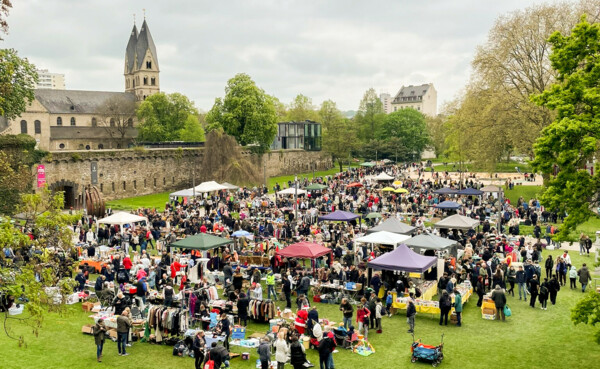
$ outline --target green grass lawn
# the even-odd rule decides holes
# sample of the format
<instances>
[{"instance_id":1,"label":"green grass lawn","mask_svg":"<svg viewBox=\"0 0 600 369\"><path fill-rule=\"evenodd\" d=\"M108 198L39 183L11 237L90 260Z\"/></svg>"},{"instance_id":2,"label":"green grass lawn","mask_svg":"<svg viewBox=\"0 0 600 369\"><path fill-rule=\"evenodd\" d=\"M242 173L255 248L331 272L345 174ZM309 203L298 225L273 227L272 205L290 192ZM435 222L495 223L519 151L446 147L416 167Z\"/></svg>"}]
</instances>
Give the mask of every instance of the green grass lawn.
<instances>
[{"instance_id":1,"label":"green grass lawn","mask_svg":"<svg viewBox=\"0 0 600 369\"><path fill-rule=\"evenodd\" d=\"M161 193L153 194L108 201L106 207L110 207L114 210L133 210L141 207L156 208L160 211L164 211L164 206L166 202L168 202L170 192L163 192ZM285 175L287 176L271 177L268 181L268 186L270 193L277 182L283 188L287 188L287 181L294 181L294 175ZM339 170L339 166L337 166L325 171L317 171L314 173L315 177L327 176L337 174ZM298 179L301 180L305 178L313 179L313 172L298 174ZM347 170L348 166L344 166L344 170Z\"/></svg>"},{"instance_id":2,"label":"green grass lawn","mask_svg":"<svg viewBox=\"0 0 600 369\"><path fill-rule=\"evenodd\" d=\"M515 185L512 190L508 190L504 185L504 197L509 199L512 205L517 205L518 199L522 196L525 201L528 201L533 198L537 198L541 192L542 186Z\"/></svg>"},{"instance_id":3,"label":"green grass lawn","mask_svg":"<svg viewBox=\"0 0 600 369\"><path fill-rule=\"evenodd\" d=\"M514 314L505 323L483 320L474 295L464 307L463 327L448 326L439 327L438 317L421 314L416 316L415 338L421 338L425 344L437 344L444 333L444 360L441 366L445 368L561 368L565 367L594 368L600 360L600 348L594 341L592 328L584 325L574 326L570 320L570 309L582 295L580 291L562 288L558 296L557 305L548 307L547 311L531 308L517 297L508 297L508 302ZM41 367L49 369L98 367L111 368L193 368L192 358L172 357L172 347L145 343L136 343L128 350L130 357L118 357L116 343L106 341L103 364L96 363L93 337L80 333L82 325L90 323L89 314L81 311L80 303L70 307L66 315L47 314L39 337L32 336L27 328L7 322L13 332L26 334L27 347L20 347L2 332L0 336L0 368L20 369ZM383 334L377 334L371 331L369 337L377 352L369 357L363 357L342 349L334 355L336 368L368 367L375 369L410 367L415 368L429 368L429 364L422 363L410 364L410 346L413 338L406 332L407 326L403 310L392 318L383 317ZM342 320L336 305L318 304L320 316L336 321ZM239 358L231 360L232 368L254 368L257 355L255 350L251 350L251 361L243 361ZM247 335L256 332L266 332L268 324L252 324L248 325ZM572 262L578 267L589 259L572 253ZM314 350L308 350L308 358L318 366L318 353ZM234 352L249 351L231 346Z\"/></svg>"},{"instance_id":4,"label":"green grass lawn","mask_svg":"<svg viewBox=\"0 0 600 369\"><path fill-rule=\"evenodd\" d=\"M531 168L528 163L512 162L503 162L497 164L494 172L501 173L517 173L515 167L518 167L522 173L531 172ZM453 172L459 170L459 164L450 163L446 165L435 165L434 170L438 172L448 171ZM464 169L469 172L489 172L489 169L480 167L476 165L471 163L463 164ZM447 162L450 160L445 160L443 161L434 161L434 163Z\"/></svg>"}]
</instances>

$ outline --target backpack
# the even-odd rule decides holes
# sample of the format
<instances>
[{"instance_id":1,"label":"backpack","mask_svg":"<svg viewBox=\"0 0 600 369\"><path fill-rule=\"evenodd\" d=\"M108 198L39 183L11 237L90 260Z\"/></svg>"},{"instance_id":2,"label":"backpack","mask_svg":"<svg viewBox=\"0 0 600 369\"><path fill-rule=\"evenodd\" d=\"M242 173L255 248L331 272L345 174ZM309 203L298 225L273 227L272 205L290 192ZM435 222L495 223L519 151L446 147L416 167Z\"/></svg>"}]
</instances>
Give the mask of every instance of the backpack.
<instances>
[{"instance_id":1,"label":"backpack","mask_svg":"<svg viewBox=\"0 0 600 369\"><path fill-rule=\"evenodd\" d=\"M540 294L543 295L548 295L549 292L546 286L541 286L540 289Z\"/></svg>"}]
</instances>

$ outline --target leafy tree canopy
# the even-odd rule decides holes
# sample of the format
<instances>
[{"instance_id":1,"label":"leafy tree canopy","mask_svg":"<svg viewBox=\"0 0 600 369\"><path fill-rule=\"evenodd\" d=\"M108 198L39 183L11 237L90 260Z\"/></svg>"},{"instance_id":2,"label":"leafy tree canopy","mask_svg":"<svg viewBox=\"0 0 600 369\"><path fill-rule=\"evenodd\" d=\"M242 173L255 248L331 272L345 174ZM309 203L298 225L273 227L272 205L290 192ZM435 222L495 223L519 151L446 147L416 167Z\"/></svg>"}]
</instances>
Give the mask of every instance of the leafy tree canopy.
<instances>
[{"instance_id":1,"label":"leafy tree canopy","mask_svg":"<svg viewBox=\"0 0 600 369\"><path fill-rule=\"evenodd\" d=\"M208 131L221 127L225 133L234 137L242 145L253 145L255 152L262 153L267 152L274 139L277 131L277 113L275 105L276 100L259 88L249 75L241 73L230 79L225 89L225 97L216 99L213 106L207 115Z\"/></svg>"},{"instance_id":2,"label":"leafy tree canopy","mask_svg":"<svg viewBox=\"0 0 600 369\"><path fill-rule=\"evenodd\" d=\"M345 118L337 107L336 103L331 100L327 100L323 102L319 111L320 122L322 123L323 144L322 146L324 150L331 154L333 161L337 161L341 172L343 169L343 161L349 158L352 149L357 146L357 137L351 121Z\"/></svg>"},{"instance_id":3,"label":"leafy tree canopy","mask_svg":"<svg viewBox=\"0 0 600 369\"><path fill-rule=\"evenodd\" d=\"M301 121L310 120L314 121L318 120L318 114L314 107L312 103L312 99L304 95L299 94L290 105L286 117L286 121L294 121L298 122Z\"/></svg>"},{"instance_id":4,"label":"leafy tree canopy","mask_svg":"<svg viewBox=\"0 0 600 369\"><path fill-rule=\"evenodd\" d=\"M430 142L424 115L415 109L403 109L389 114L384 118L378 133L379 139L383 141L393 138L399 139L399 142L406 152L414 154L418 157Z\"/></svg>"},{"instance_id":5,"label":"leafy tree canopy","mask_svg":"<svg viewBox=\"0 0 600 369\"><path fill-rule=\"evenodd\" d=\"M156 142L173 141L183 141L200 142L204 141L204 131L198 120L198 112L193 103L185 96L179 93L166 94L164 93L157 93L150 96L138 106L137 115L139 121L138 130L138 139L142 141Z\"/></svg>"},{"instance_id":6,"label":"leafy tree canopy","mask_svg":"<svg viewBox=\"0 0 600 369\"><path fill-rule=\"evenodd\" d=\"M20 58L15 50L11 49L0 49L0 115L8 119L14 119L24 112L29 103L34 99L34 90L38 77L35 66L26 59ZM2 8L0 8L0 15L2 12ZM2 27L0 22L0 29Z\"/></svg>"},{"instance_id":7,"label":"leafy tree canopy","mask_svg":"<svg viewBox=\"0 0 600 369\"><path fill-rule=\"evenodd\" d=\"M593 176L585 169L585 165L597 158L597 153L600 146L600 87L599 83L600 77L600 24L589 24L584 16L568 36L556 31L549 40L553 47L553 52L550 58L553 67L557 73L557 82L548 90L534 97L533 101L540 105L556 111L557 117L550 125L544 128L534 147L535 153L534 168L550 178L545 182L546 188L541 199L548 208L568 214L559 235L563 237L594 214L591 208L599 206L600 184L600 169L597 164Z\"/></svg>"},{"instance_id":8,"label":"leafy tree canopy","mask_svg":"<svg viewBox=\"0 0 600 369\"><path fill-rule=\"evenodd\" d=\"M359 132L359 137L364 144L375 138L375 136L385 116L383 105L373 88L366 91L360 103L358 112L354 118Z\"/></svg>"}]
</instances>

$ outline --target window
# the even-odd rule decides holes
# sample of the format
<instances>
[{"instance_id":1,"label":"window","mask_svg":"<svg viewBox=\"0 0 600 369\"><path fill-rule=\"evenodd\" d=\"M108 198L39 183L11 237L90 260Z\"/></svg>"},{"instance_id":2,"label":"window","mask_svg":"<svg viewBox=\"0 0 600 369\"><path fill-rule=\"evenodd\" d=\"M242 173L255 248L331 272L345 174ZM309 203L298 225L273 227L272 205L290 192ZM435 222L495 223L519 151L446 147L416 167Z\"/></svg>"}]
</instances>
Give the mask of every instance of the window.
<instances>
[{"instance_id":1,"label":"window","mask_svg":"<svg viewBox=\"0 0 600 369\"><path fill-rule=\"evenodd\" d=\"M112 182L112 190L114 193L115 189L115 184L116 183Z\"/></svg>"},{"instance_id":2,"label":"window","mask_svg":"<svg viewBox=\"0 0 600 369\"><path fill-rule=\"evenodd\" d=\"M27 121L23 120L22 119L20 123L21 129L21 134L27 134Z\"/></svg>"},{"instance_id":3,"label":"window","mask_svg":"<svg viewBox=\"0 0 600 369\"><path fill-rule=\"evenodd\" d=\"M34 130L35 134L41 134L41 122L39 120L35 120L34 123Z\"/></svg>"},{"instance_id":4,"label":"window","mask_svg":"<svg viewBox=\"0 0 600 369\"><path fill-rule=\"evenodd\" d=\"M157 181L155 177L153 181L154 183L154 187L158 186L157 185Z\"/></svg>"},{"instance_id":5,"label":"window","mask_svg":"<svg viewBox=\"0 0 600 369\"><path fill-rule=\"evenodd\" d=\"M110 121L110 127L115 127L115 122L114 118L111 118Z\"/></svg>"},{"instance_id":6,"label":"window","mask_svg":"<svg viewBox=\"0 0 600 369\"><path fill-rule=\"evenodd\" d=\"M147 181L148 180L144 179L144 188L148 187L147 186Z\"/></svg>"},{"instance_id":7,"label":"window","mask_svg":"<svg viewBox=\"0 0 600 369\"><path fill-rule=\"evenodd\" d=\"M133 182L134 189L137 189L137 182L135 179Z\"/></svg>"},{"instance_id":8,"label":"window","mask_svg":"<svg viewBox=\"0 0 600 369\"><path fill-rule=\"evenodd\" d=\"M100 192L103 192L103 185L101 182L100 187Z\"/></svg>"},{"instance_id":9,"label":"window","mask_svg":"<svg viewBox=\"0 0 600 369\"><path fill-rule=\"evenodd\" d=\"M77 125L76 124L76 122L75 117L71 117L70 121L70 125L73 126Z\"/></svg>"},{"instance_id":10,"label":"window","mask_svg":"<svg viewBox=\"0 0 600 369\"><path fill-rule=\"evenodd\" d=\"M91 121L92 128L93 127L97 127L97 120L94 116Z\"/></svg>"},{"instance_id":11,"label":"window","mask_svg":"<svg viewBox=\"0 0 600 369\"><path fill-rule=\"evenodd\" d=\"M127 121L128 128L129 127L133 127L133 122L132 118L129 118Z\"/></svg>"},{"instance_id":12,"label":"window","mask_svg":"<svg viewBox=\"0 0 600 369\"><path fill-rule=\"evenodd\" d=\"M163 186L166 185L166 177L163 177Z\"/></svg>"},{"instance_id":13,"label":"window","mask_svg":"<svg viewBox=\"0 0 600 369\"><path fill-rule=\"evenodd\" d=\"M123 190L126 190L126 181L124 181L122 182L123 186Z\"/></svg>"},{"instance_id":14,"label":"window","mask_svg":"<svg viewBox=\"0 0 600 369\"><path fill-rule=\"evenodd\" d=\"M147 69L151 69L152 67L152 62L150 61L146 61L146 67Z\"/></svg>"},{"instance_id":15,"label":"window","mask_svg":"<svg viewBox=\"0 0 600 369\"><path fill-rule=\"evenodd\" d=\"M135 87L136 86L135 79L135 78L131 81L133 82L133 86L131 87Z\"/></svg>"},{"instance_id":16,"label":"window","mask_svg":"<svg viewBox=\"0 0 600 369\"><path fill-rule=\"evenodd\" d=\"M145 76L143 78L143 83L144 85L148 85L148 78L149 77Z\"/></svg>"},{"instance_id":17,"label":"window","mask_svg":"<svg viewBox=\"0 0 600 369\"><path fill-rule=\"evenodd\" d=\"M90 145L86 145L85 148L86 150L90 150L91 149Z\"/></svg>"},{"instance_id":18,"label":"window","mask_svg":"<svg viewBox=\"0 0 600 369\"><path fill-rule=\"evenodd\" d=\"M397 111L397 107L394 107L394 111Z\"/></svg>"},{"instance_id":19,"label":"window","mask_svg":"<svg viewBox=\"0 0 600 369\"><path fill-rule=\"evenodd\" d=\"M65 145L66 144L63 143L59 144L59 148L62 149L66 148L65 147Z\"/></svg>"},{"instance_id":20,"label":"window","mask_svg":"<svg viewBox=\"0 0 600 369\"><path fill-rule=\"evenodd\" d=\"M58 126L62 126L62 119L61 117L57 117L57 124Z\"/></svg>"},{"instance_id":21,"label":"window","mask_svg":"<svg viewBox=\"0 0 600 369\"><path fill-rule=\"evenodd\" d=\"M156 85L156 78L152 77L151 80L151 84L152 86Z\"/></svg>"},{"instance_id":22,"label":"window","mask_svg":"<svg viewBox=\"0 0 600 369\"><path fill-rule=\"evenodd\" d=\"M103 144L98 144L98 149L104 149L104 148Z\"/></svg>"}]
</instances>

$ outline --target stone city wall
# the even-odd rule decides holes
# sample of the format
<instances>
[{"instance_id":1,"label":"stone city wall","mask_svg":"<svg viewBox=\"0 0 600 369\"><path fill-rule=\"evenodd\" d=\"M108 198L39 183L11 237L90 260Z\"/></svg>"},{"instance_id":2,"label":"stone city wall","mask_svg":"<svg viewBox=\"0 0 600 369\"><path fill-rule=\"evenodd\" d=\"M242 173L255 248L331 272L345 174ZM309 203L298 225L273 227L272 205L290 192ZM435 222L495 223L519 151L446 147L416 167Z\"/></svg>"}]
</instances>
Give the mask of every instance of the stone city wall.
<instances>
[{"instance_id":1,"label":"stone city wall","mask_svg":"<svg viewBox=\"0 0 600 369\"><path fill-rule=\"evenodd\" d=\"M67 186L73 193L73 202L78 203L78 198L84 187L92 184L92 162L97 164L97 182L96 186L107 200L157 193L191 187L194 163L196 168L196 185L211 178L201 178L200 171L203 158L203 148L179 149L142 149L71 151L52 152L41 164L45 166L46 184L53 190L63 190ZM323 152L308 152L301 150L283 150L265 154L261 157L248 153L261 172L261 179L265 174L269 177L309 172L313 170L325 170L332 167L331 156ZM33 166L34 174L37 166Z\"/></svg>"}]
</instances>

